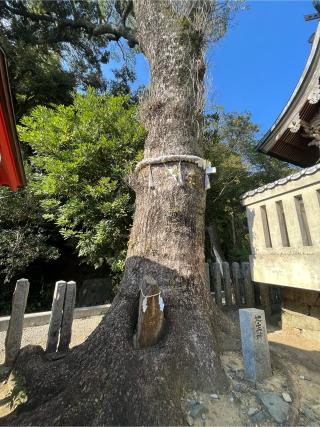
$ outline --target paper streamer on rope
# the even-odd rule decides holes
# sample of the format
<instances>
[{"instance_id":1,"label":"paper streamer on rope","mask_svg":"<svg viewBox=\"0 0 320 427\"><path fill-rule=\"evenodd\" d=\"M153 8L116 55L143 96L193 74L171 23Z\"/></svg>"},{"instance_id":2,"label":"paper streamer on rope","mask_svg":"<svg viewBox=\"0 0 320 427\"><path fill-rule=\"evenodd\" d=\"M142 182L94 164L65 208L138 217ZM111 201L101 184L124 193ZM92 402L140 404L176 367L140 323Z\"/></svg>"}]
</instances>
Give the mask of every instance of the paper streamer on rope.
<instances>
[{"instance_id":1,"label":"paper streamer on rope","mask_svg":"<svg viewBox=\"0 0 320 427\"><path fill-rule=\"evenodd\" d=\"M159 306L161 311L163 311L165 305L164 304L163 298L161 296L161 292L151 295L144 295L144 294L141 288L140 289L143 299L142 304L142 308L144 313L146 312L148 305L148 298L154 297L158 296L158 300Z\"/></svg>"},{"instance_id":2,"label":"paper streamer on rope","mask_svg":"<svg viewBox=\"0 0 320 427\"><path fill-rule=\"evenodd\" d=\"M216 168L211 166L211 163L209 161L210 165L210 166L206 167L205 172L205 189L207 190L211 188L210 183L209 175L212 174L216 173Z\"/></svg>"},{"instance_id":3,"label":"paper streamer on rope","mask_svg":"<svg viewBox=\"0 0 320 427\"><path fill-rule=\"evenodd\" d=\"M165 310L164 309L164 302L159 292L159 306L161 311Z\"/></svg>"},{"instance_id":4,"label":"paper streamer on rope","mask_svg":"<svg viewBox=\"0 0 320 427\"><path fill-rule=\"evenodd\" d=\"M216 173L216 168L214 167L212 167L211 162L205 159L200 159L203 161L197 163L199 167L204 169L205 171L205 189L207 190L211 188L210 183L209 175L212 174Z\"/></svg>"},{"instance_id":5,"label":"paper streamer on rope","mask_svg":"<svg viewBox=\"0 0 320 427\"><path fill-rule=\"evenodd\" d=\"M179 169L178 174L179 172L178 179L179 185L182 186L184 185L181 166L181 160L179 163Z\"/></svg>"},{"instance_id":6,"label":"paper streamer on rope","mask_svg":"<svg viewBox=\"0 0 320 427\"><path fill-rule=\"evenodd\" d=\"M143 311L145 313L147 309L147 299L148 298L144 297L142 305Z\"/></svg>"}]
</instances>

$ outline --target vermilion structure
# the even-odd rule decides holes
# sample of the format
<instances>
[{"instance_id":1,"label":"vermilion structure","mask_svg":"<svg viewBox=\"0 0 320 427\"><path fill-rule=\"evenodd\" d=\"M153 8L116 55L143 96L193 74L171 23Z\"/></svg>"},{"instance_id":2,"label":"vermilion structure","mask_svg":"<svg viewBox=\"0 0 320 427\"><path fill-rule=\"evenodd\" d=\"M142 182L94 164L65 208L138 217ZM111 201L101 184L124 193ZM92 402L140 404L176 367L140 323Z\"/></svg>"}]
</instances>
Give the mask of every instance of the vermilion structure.
<instances>
[{"instance_id":1,"label":"vermilion structure","mask_svg":"<svg viewBox=\"0 0 320 427\"><path fill-rule=\"evenodd\" d=\"M26 180L19 143L18 139L9 83L7 65L5 55L2 49L0 47L0 186L8 186L14 191L19 187L24 187L26 184Z\"/></svg>"}]
</instances>

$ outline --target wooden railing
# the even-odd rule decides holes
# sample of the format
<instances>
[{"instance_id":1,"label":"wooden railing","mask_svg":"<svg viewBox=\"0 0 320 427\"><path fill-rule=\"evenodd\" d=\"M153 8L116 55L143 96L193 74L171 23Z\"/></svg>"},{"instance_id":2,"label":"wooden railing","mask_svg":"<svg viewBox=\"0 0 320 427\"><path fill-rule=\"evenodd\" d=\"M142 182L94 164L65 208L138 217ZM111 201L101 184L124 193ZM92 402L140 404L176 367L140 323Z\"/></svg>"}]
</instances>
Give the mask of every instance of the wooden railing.
<instances>
[{"instance_id":1,"label":"wooden railing","mask_svg":"<svg viewBox=\"0 0 320 427\"><path fill-rule=\"evenodd\" d=\"M222 306L249 307L255 307L255 302L254 285L251 279L251 276L249 262L234 262L230 264L228 262L216 263L206 263L206 280L208 285L217 305Z\"/></svg>"}]
</instances>

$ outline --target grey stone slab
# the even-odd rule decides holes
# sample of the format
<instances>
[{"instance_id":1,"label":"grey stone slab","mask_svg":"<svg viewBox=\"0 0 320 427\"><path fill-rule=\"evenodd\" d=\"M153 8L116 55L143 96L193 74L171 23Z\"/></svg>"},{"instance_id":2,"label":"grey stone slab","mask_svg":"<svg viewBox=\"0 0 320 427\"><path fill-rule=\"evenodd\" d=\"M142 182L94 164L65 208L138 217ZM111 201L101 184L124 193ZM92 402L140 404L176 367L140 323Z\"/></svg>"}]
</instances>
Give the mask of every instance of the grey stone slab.
<instances>
[{"instance_id":1,"label":"grey stone slab","mask_svg":"<svg viewBox=\"0 0 320 427\"><path fill-rule=\"evenodd\" d=\"M65 297L63 311L62 323L60 333L59 345L58 350L61 351L68 351L71 339L73 318L74 309L76 297L76 283L73 281L69 281L66 286Z\"/></svg>"},{"instance_id":2,"label":"grey stone slab","mask_svg":"<svg viewBox=\"0 0 320 427\"><path fill-rule=\"evenodd\" d=\"M23 324L24 328L44 325L50 323L51 311L45 311L47 312L29 313L24 315L24 322ZM111 304L88 307L75 308L73 317L74 319L91 317L95 316L104 315L110 308ZM10 316L0 317L0 332L7 331L9 326Z\"/></svg>"},{"instance_id":3,"label":"grey stone slab","mask_svg":"<svg viewBox=\"0 0 320 427\"><path fill-rule=\"evenodd\" d=\"M259 411L257 412L251 416L251 419L253 423L257 424L261 424L265 423L266 419L267 418L265 413L263 412L265 411Z\"/></svg>"},{"instance_id":4,"label":"grey stone slab","mask_svg":"<svg viewBox=\"0 0 320 427\"><path fill-rule=\"evenodd\" d=\"M189 409L190 413L190 415L194 418L198 418L202 416L202 414L208 413L208 409L202 404L198 402L193 405L190 405Z\"/></svg>"},{"instance_id":5,"label":"grey stone slab","mask_svg":"<svg viewBox=\"0 0 320 427\"><path fill-rule=\"evenodd\" d=\"M282 399L282 397L272 392L266 392L258 391L256 395L268 411L271 416L277 423L281 424L286 422L289 414L289 404Z\"/></svg>"},{"instance_id":6,"label":"grey stone slab","mask_svg":"<svg viewBox=\"0 0 320 427\"><path fill-rule=\"evenodd\" d=\"M112 304L104 304L106 305L101 305L89 307L85 307L77 308L74 311L74 319L78 318L82 318L96 316L102 315L106 313L110 309L111 305Z\"/></svg>"},{"instance_id":7,"label":"grey stone slab","mask_svg":"<svg viewBox=\"0 0 320 427\"><path fill-rule=\"evenodd\" d=\"M62 321L63 310L65 293L66 289L66 281L57 281L55 287L55 289L53 298L51 314L46 349L48 353L56 351L59 338L59 334Z\"/></svg>"},{"instance_id":8,"label":"grey stone slab","mask_svg":"<svg viewBox=\"0 0 320 427\"><path fill-rule=\"evenodd\" d=\"M254 380L259 380L270 377L272 374L270 356L265 319L264 311L252 308L239 309L241 337L243 358L244 361L245 377Z\"/></svg>"},{"instance_id":9,"label":"grey stone slab","mask_svg":"<svg viewBox=\"0 0 320 427\"><path fill-rule=\"evenodd\" d=\"M21 345L22 336L25 310L29 291L29 281L26 279L21 279L17 281L12 301L12 306L11 315L7 332L5 342L5 365L10 366L14 361L20 349Z\"/></svg>"},{"instance_id":10,"label":"grey stone slab","mask_svg":"<svg viewBox=\"0 0 320 427\"><path fill-rule=\"evenodd\" d=\"M259 412L259 409L255 407L250 407L247 413L249 416L252 416L258 412Z\"/></svg>"}]
</instances>

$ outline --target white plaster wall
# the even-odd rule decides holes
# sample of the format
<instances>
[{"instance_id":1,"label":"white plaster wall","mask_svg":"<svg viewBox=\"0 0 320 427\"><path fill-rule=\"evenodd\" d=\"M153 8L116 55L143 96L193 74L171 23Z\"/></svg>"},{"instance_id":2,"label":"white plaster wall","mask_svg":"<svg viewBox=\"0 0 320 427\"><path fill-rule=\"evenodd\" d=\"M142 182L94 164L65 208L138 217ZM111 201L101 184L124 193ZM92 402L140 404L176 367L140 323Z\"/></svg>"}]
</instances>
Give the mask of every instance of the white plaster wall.
<instances>
[{"instance_id":1,"label":"white plaster wall","mask_svg":"<svg viewBox=\"0 0 320 427\"><path fill-rule=\"evenodd\" d=\"M320 206L317 192L320 188L320 170L312 175L305 176L300 178L253 195L244 199L242 203L246 206L252 254L250 261L252 272L253 280L257 282L315 290L320 291ZM312 242L312 246L304 246L302 238L294 196L302 195ZM284 247L282 241L276 203L282 201L290 245L290 247ZM260 206L266 205L272 246L271 248L266 247Z\"/></svg>"}]
</instances>

